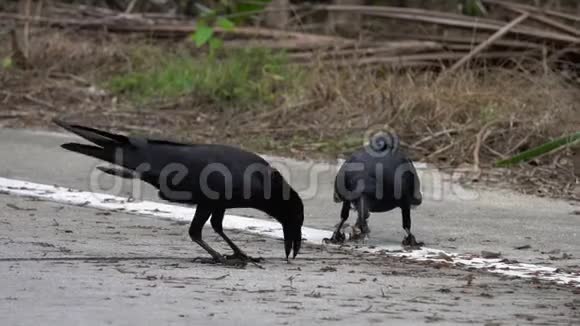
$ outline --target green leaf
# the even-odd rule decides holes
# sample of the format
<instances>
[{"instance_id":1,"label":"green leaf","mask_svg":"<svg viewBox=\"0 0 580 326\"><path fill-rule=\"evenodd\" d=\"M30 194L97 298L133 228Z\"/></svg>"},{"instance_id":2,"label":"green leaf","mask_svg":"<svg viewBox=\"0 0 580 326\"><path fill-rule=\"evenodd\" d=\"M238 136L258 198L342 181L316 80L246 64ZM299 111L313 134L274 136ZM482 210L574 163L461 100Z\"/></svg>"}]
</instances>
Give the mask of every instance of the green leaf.
<instances>
[{"instance_id":1,"label":"green leaf","mask_svg":"<svg viewBox=\"0 0 580 326\"><path fill-rule=\"evenodd\" d=\"M498 167L506 167L511 166L515 164L533 159L550 152L560 147L566 146L574 143L580 141L580 132L567 136L562 137L548 142L544 144L528 150L521 153L510 158L503 160L498 161L494 164Z\"/></svg>"},{"instance_id":2,"label":"green leaf","mask_svg":"<svg viewBox=\"0 0 580 326\"><path fill-rule=\"evenodd\" d=\"M198 47L202 46L210 40L213 35L214 31L213 28L206 26L198 26L196 31L193 36L193 39Z\"/></svg>"},{"instance_id":3,"label":"green leaf","mask_svg":"<svg viewBox=\"0 0 580 326\"><path fill-rule=\"evenodd\" d=\"M234 29L235 25L234 23L226 18L223 17L219 17L217 20L216 25L221 28L225 30L230 31Z\"/></svg>"},{"instance_id":4,"label":"green leaf","mask_svg":"<svg viewBox=\"0 0 580 326\"><path fill-rule=\"evenodd\" d=\"M13 63L11 57L5 57L4 59L3 57L1 64L2 68L7 69L12 67Z\"/></svg>"}]
</instances>

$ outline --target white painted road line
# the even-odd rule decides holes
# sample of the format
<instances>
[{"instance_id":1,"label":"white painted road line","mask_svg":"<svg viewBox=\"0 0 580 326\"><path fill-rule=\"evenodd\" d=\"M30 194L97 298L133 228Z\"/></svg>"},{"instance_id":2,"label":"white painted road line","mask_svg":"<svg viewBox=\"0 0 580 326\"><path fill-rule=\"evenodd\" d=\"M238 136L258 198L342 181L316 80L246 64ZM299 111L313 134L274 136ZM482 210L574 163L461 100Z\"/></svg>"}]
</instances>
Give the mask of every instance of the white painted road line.
<instances>
[{"instance_id":1,"label":"white painted road line","mask_svg":"<svg viewBox=\"0 0 580 326\"><path fill-rule=\"evenodd\" d=\"M0 178L0 194L23 196L78 206L89 207L104 210L176 220L191 221L195 212L194 208L180 206L147 201L135 202L125 198L105 194L81 191L57 186L41 184L6 178ZM569 284L580 288L580 271L572 272L563 272L554 267L542 266L533 264L513 263L500 259L487 259L446 252L442 250L430 248L422 248L421 250L405 251L400 247L378 247L358 247L354 250L399 257L405 257L413 260L446 262L460 267L480 269L499 274L523 278L535 278L560 284ZM224 228L236 230L282 239L283 235L281 226L278 222L227 214L224 220ZM329 238L333 232L307 227L303 227L303 240L310 244L321 245L324 238Z\"/></svg>"}]
</instances>

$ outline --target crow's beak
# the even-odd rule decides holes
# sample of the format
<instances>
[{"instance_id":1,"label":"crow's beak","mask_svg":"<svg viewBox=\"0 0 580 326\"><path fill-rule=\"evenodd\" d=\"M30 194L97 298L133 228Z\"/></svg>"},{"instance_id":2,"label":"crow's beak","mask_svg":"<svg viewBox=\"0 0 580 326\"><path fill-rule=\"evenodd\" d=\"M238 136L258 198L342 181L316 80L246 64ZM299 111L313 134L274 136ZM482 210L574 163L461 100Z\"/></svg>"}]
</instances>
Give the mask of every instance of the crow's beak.
<instances>
[{"instance_id":1,"label":"crow's beak","mask_svg":"<svg viewBox=\"0 0 580 326\"><path fill-rule=\"evenodd\" d=\"M292 240L285 237L285 248L286 258L288 261L288 258L291 252L292 248Z\"/></svg>"},{"instance_id":2,"label":"crow's beak","mask_svg":"<svg viewBox=\"0 0 580 326\"><path fill-rule=\"evenodd\" d=\"M285 250L287 261L289 257L291 252L293 251L293 260L297 256L300 250L302 237L301 234L301 229L296 230L292 230L287 227L283 227L284 234Z\"/></svg>"},{"instance_id":3,"label":"crow's beak","mask_svg":"<svg viewBox=\"0 0 580 326\"><path fill-rule=\"evenodd\" d=\"M295 259L300 250L301 246L301 234L299 234L298 238L293 241L293 259Z\"/></svg>"}]
</instances>

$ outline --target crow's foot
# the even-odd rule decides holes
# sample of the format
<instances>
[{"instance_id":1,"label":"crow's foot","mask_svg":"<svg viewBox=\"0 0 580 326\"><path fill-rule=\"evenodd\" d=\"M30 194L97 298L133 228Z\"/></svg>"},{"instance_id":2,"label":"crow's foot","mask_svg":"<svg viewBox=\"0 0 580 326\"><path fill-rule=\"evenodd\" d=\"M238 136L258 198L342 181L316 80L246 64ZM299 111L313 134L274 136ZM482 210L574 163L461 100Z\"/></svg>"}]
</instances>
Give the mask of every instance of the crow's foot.
<instances>
[{"instance_id":1,"label":"crow's foot","mask_svg":"<svg viewBox=\"0 0 580 326\"><path fill-rule=\"evenodd\" d=\"M231 258L223 257L223 256L219 258L214 258L198 257L193 260L194 262L198 262L204 264L209 264L229 266L240 267L244 267L247 265L248 261L242 259L236 258Z\"/></svg>"},{"instance_id":2,"label":"crow's foot","mask_svg":"<svg viewBox=\"0 0 580 326\"><path fill-rule=\"evenodd\" d=\"M324 243L339 244L343 243L344 242L346 238L344 234L338 230L336 231L335 231L330 239L328 238L324 238L323 241Z\"/></svg>"},{"instance_id":3,"label":"crow's foot","mask_svg":"<svg viewBox=\"0 0 580 326\"><path fill-rule=\"evenodd\" d=\"M414 249L420 249L423 245L424 247L424 242L418 242L413 234L409 234L403 239L402 244L404 247L408 247Z\"/></svg>"},{"instance_id":4,"label":"crow's foot","mask_svg":"<svg viewBox=\"0 0 580 326\"><path fill-rule=\"evenodd\" d=\"M230 261L230 260L234 261L238 260L248 262L256 263L264 261L265 260L261 257L256 258L249 256L244 253L234 253L233 255L229 255L225 256L226 261Z\"/></svg>"}]
</instances>

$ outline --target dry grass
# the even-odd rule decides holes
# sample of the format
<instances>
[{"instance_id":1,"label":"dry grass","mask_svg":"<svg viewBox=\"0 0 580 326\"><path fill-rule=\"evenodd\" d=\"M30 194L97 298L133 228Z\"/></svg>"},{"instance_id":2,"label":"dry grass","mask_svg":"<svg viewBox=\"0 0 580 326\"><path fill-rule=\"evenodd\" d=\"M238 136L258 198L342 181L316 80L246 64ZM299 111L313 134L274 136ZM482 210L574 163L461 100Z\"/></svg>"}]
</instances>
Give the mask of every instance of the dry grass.
<instances>
[{"instance_id":1,"label":"dry grass","mask_svg":"<svg viewBox=\"0 0 580 326\"><path fill-rule=\"evenodd\" d=\"M265 153L288 155L298 158L327 159L344 154L361 145L370 130L387 128L398 133L413 159L434 162L443 167L456 167L464 164L488 167L496 160L540 144L552 138L577 130L580 117L578 106L580 91L556 73L542 69L526 71L511 69L482 69L464 70L438 83L435 74L428 72L398 72L386 69L343 69L323 67L310 71L299 96L284 96L271 107L219 110L214 106L194 105L196 95L192 94L138 108L127 99L98 91L98 85L120 72L134 69L136 51L173 51L191 48L189 44L152 44L144 40L121 39L105 34L83 35L71 32L43 33L34 37L31 62L35 68L30 71L0 70L0 82L3 86L0 98L4 112L14 113L14 118L0 118L0 126L19 127L52 127L50 118L64 114L77 121L120 130L193 141L230 143ZM540 166L532 173L529 167L511 170L512 178L526 193L543 187L548 195L569 196L575 183L567 152L558 152L538 162ZM8 54L7 49L0 49L0 58Z\"/></svg>"},{"instance_id":2,"label":"dry grass","mask_svg":"<svg viewBox=\"0 0 580 326\"><path fill-rule=\"evenodd\" d=\"M465 70L438 84L430 73L395 73L381 74L357 71L343 73L330 71L322 74L315 91L315 97L323 95L330 101L318 110L321 117L326 117L327 124L351 128L368 128L378 125L393 129L402 137L414 152L431 160L442 160L452 165L471 161L477 135L483 131L485 138L481 144L486 161L499 154L507 155L530 146L536 145L550 138L573 130L578 125L569 120L578 112L577 105L580 95L576 89L566 84L555 74L537 76L506 70L493 70L480 74L472 70Z\"/></svg>"},{"instance_id":3,"label":"dry grass","mask_svg":"<svg viewBox=\"0 0 580 326\"><path fill-rule=\"evenodd\" d=\"M491 70L484 73L472 70L464 70L438 84L434 75L429 73L396 72L322 69L314 73L306 100L307 105L282 109L249 119L247 124L237 124L237 133L257 128L263 132L273 134L280 144L300 138L304 140L302 150L320 152L332 155L339 154L361 144L367 131L379 128L394 130L402 139L415 158L455 166L464 163L474 163L474 152L479 134L480 141L479 162L484 165L530 147L538 145L551 138L573 131L577 126L579 92L554 73L537 75L509 70Z\"/></svg>"}]
</instances>

